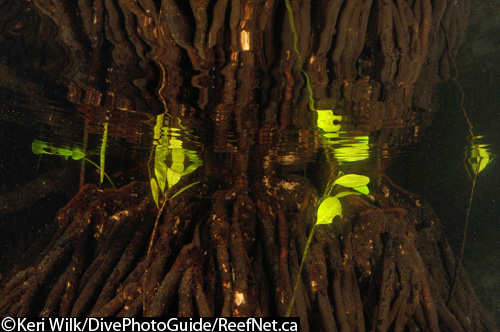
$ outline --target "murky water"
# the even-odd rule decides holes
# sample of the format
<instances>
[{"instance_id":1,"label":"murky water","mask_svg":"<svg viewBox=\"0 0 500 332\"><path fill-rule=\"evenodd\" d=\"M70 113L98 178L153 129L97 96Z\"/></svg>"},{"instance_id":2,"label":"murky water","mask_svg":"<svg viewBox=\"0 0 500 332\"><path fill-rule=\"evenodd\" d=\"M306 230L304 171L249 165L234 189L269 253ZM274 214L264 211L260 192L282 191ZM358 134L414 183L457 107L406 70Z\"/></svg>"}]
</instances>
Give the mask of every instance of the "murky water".
<instances>
[{"instance_id":1,"label":"murky water","mask_svg":"<svg viewBox=\"0 0 500 332\"><path fill-rule=\"evenodd\" d=\"M490 1L473 9L466 38L457 58L458 72L457 80L464 91L463 105L470 119L475 135L481 135L480 144L487 145L490 162L478 175L470 212L464 260L464 264L480 296L500 321L500 226L500 160L496 158L500 151L500 107L498 59L499 44L495 42L496 34L491 32L499 28L500 3ZM444 226L447 237L454 251L458 254L462 241L465 221L472 183L470 175L470 139L468 133L469 129L460 104L461 98L460 88L454 82L447 82L440 85L437 93L438 107L434 121L416 145L409 146L390 168L389 173L397 179L403 187L425 196L433 207Z\"/></svg>"}]
</instances>

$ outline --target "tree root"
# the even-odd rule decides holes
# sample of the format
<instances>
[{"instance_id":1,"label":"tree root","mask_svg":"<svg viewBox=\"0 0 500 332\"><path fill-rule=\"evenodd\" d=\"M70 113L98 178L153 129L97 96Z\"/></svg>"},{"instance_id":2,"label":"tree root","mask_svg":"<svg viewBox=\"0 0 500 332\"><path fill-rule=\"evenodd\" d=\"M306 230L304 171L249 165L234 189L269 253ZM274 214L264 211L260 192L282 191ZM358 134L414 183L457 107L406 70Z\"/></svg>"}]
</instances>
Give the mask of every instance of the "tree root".
<instances>
[{"instance_id":1,"label":"tree root","mask_svg":"<svg viewBox=\"0 0 500 332\"><path fill-rule=\"evenodd\" d=\"M0 298L0 314L16 316L173 316L236 316L284 315L291 297L292 285L308 234L308 221L314 217L314 200L307 199L299 211L293 212L288 205L292 200L278 200L256 189L257 203L247 195L223 191L214 193L210 215L206 215L206 201L190 202L182 194L172 201L160 223L151 258L146 260L146 248L154 220L154 206L144 184L135 183L118 190L99 190L92 186L83 187L79 193L59 214L55 221L60 228L49 233L50 240L39 239L48 245L41 253L42 257L33 257L32 265L14 274L4 286ZM337 331L357 330L401 331L406 328L430 331L495 331L494 323L481 307L463 270L450 305L446 305L450 277L453 273L454 261L448 245L440 233L438 220L422 199L380 179L389 195L375 194L372 204L355 197L346 198L345 229L339 232L329 225L319 228L307 257L292 314L302 317L302 330ZM298 182L292 196L314 191L307 182ZM142 282L146 276L146 313L142 307L143 294ZM141 193L143 198L124 199L132 193Z\"/></svg>"}]
</instances>

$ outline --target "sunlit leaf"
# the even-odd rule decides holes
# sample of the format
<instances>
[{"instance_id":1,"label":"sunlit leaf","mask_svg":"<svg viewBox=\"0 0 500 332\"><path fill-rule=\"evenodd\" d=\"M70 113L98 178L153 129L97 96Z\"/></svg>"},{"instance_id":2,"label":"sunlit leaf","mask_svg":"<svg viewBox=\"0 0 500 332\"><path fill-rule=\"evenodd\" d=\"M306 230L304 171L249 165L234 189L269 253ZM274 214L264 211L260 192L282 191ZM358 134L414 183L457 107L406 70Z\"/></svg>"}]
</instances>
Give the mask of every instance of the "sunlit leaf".
<instances>
[{"instance_id":1,"label":"sunlit leaf","mask_svg":"<svg viewBox=\"0 0 500 332\"><path fill-rule=\"evenodd\" d=\"M344 191L345 192L341 192L335 195L334 197L339 198L351 195L360 195L360 192Z\"/></svg>"},{"instance_id":2,"label":"sunlit leaf","mask_svg":"<svg viewBox=\"0 0 500 332\"><path fill-rule=\"evenodd\" d=\"M330 224L335 216L341 215L342 211L342 207L340 202L338 198L334 197L329 197L323 200L318 208L317 215L317 220L316 224Z\"/></svg>"},{"instance_id":3,"label":"sunlit leaf","mask_svg":"<svg viewBox=\"0 0 500 332\"><path fill-rule=\"evenodd\" d=\"M366 176L354 174L348 174L337 178L337 179L334 183L334 185L339 185L350 188L365 186L370 182L370 179Z\"/></svg>"},{"instance_id":4,"label":"sunlit leaf","mask_svg":"<svg viewBox=\"0 0 500 332\"><path fill-rule=\"evenodd\" d=\"M365 185L366 186L353 187L354 190L356 190L362 194L367 195L369 194L369 188Z\"/></svg>"},{"instance_id":5,"label":"sunlit leaf","mask_svg":"<svg viewBox=\"0 0 500 332\"><path fill-rule=\"evenodd\" d=\"M163 160L155 160L155 170L154 168L156 178L160 189L161 189L162 194L165 190L165 189L167 182L167 176L168 168Z\"/></svg>"},{"instance_id":6,"label":"sunlit leaf","mask_svg":"<svg viewBox=\"0 0 500 332\"><path fill-rule=\"evenodd\" d=\"M166 176L167 174L167 180L169 188L173 187L173 186L179 182L181 177L181 173L178 172L169 168L167 170Z\"/></svg>"},{"instance_id":7,"label":"sunlit leaf","mask_svg":"<svg viewBox=\"0 0 500 332\"><path fill-rule=\"evenodd\" d=\"M151 178L150 182L152 191L153 198L157 206L158 208L159 206L159 190L157 182L155 179L156 178Z\"/></svg>"},{"instance_id":8,"label":"sunlit leaf","mask_svg":"<svg viewBox=\"0 0 500 332\"><path fill-rule=\"evenodd\" d=\"M478 169L477 173L481 172L489 163L491 161L490 158L490 154L488 150L486 145L481 144L481 145L478 146L479 164L477 169Z\"/></svg>"},{"instance_id":9,"label":"sunlit leaf","mask_svg":"<svg viewBox=\"0 0 500 332\"><path fill-rule=\"evenodd\" d=\"M71 156L73 160L79 160L85 157L85 156L84 152L80 149L78 148L76 148L72 150L72 154Z\"/></svg>"},{"instance_id":10,"label":"sunlit leaf","mask_svg":"<svg viewBox=\"0 0 500 332\"><path fill-rule=\"evenodd\" d=\"M57 148L55 152L56 152L57 155L65 156L67 158L68 156L72 156L72 150L71 150L67 148Z\"/></svg>"},{"instance_id":11,"label":"sunlit leaf","mask_svg":"<svg viewBox=\"0 0 500 332\"><path fill-rule=\"evenodd\" d=\"M155 150L154 167L155 176L162 193L164 192L166 187L167 179L167 166L165 161L168 153L168 148L162 145L158 145Z\"/></svg>"},{"instance_id":12,"label":"sunlit leaf","mask_svg":"<svg viewBox=\"0 0 500 332\"><path fill-rule=\"evenodd\" d=\"M485 156L487 157L481 157L480 160L477 170L477 173L481 172L488 164L489 162L489 156Z\"/></svg>"}]
</instances>

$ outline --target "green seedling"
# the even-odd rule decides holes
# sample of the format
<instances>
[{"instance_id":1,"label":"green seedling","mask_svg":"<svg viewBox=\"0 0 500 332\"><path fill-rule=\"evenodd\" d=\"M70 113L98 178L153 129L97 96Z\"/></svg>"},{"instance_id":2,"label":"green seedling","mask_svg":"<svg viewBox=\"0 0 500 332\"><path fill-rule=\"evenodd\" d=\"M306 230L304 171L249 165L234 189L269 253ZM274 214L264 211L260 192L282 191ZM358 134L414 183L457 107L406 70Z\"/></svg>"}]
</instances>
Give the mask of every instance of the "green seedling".
<instances>
[{"instance_id":1,"label":"green seedling","mask_svg":"<svg viewBox=\"0 0 500 332\"><path fill-rule=\"evenodd\" d=\"M367 186L370 180L367 176L352 174L345 175L340 173L338 178L325 190L326 194L320 199L318 208L316 221L311 230L304 250L298 272L293 289L292 298L287 308L286 317L289 317L291 312L299 284L301 275L307 255L307 253L313 238L315 228L319 225L331 224L336 216L342 216L342 206L340 198L350 195L368 194L369 190ZM335 186L353 189L355 191L342 191L331 197L331 192Z\"/></svg>"},{"instance_id":2,"label":"green seedling","mask_svg":"<svg viewBox=\"0 0 500 332\"><path fill-rule=\"evenodd\" d=\"M451 79L456 85L460 93L460 105L459 107L468 126L469 136L469 151L470 155L466 155L465 159L467 160L468 164L464 162L467 171L472 182L467 210L465 218L463 235L459 257L455 267L454 274L451 283L447 301L447 305L449 304L454 292L459 271L462 265L467 235L468 223L478 174L485 169L490 162L496 157L488 151L487 145L477 143L478 138L479 140L483 136L476 136L474 132L474 128L464 104L465 102L465 93L458 79L459 71L453 55L449 54L450 61L454 70L454 74ZM448 53L452 49L450 46L450 40L447 34L445 32L445 38L447 45ZM469 165L471 170L469 172Z\"/></svg>"},{"instance_id":3,"label":"green seedling","mask_svg":"<svg viewBox=\"0 0 500 332\"><path fill-rule=\"evenodd\" d=\"M475 142L483 137L481 136L475 136L471 142L471 146L468 152L471 155L467 156L467 151L466 154L466 158L468 165L466 163L466 169L471 179L485 169L487 165L493 161L496 156L489 151L487 144L480 144ZM469 170L469 166L472 173Z\"/></svg>"},{"instance_id":4,"label":"green seedling","mask_svg":"<svg viewBox=\"0 0 500 332\"><path fill-rule=\"evenodd\" d=\"M487 144L480 144L476 142L483 137L473 135L473 128L465 109L462 104L462 110L469 126L470 140L470 147L466 153L465 159L468 163L464 163L468 174L472 181L468 204L465 218L463 235L459 258L455 267L455 270L451 285L447 303L449 303L454 292L458 273L462 265L464 254L467 235L468 225L472 203L478 174L486 168L496 156L489 151Z\"/></svg>"},{"instance_id":5,"label":"green seedling","mask_svg":"<svg viewBox=\"0 0 500 332\"><path fill-rule=\"evenodd\" d=\"M189 150L183 148L183 143L180 136L180 130L175 128L171 128L163 125L164 121L164 114L157 116L157 122L154 128L154 175L151 175L150 180L152 195L158 208L160 207L160 198L165 195L165 191L172 187L179 182L182 177L195 171L202 163L195 151Z\"/></svg>"},{"instance_id":6,"label":"green seedling","mask_svg":"<svg viewBox=\"0 0 500 332\"><path fill-rule=\"evenodd\" d=\"M326 187L325 194L320 200L317 212L317 219L310 232L302 257L297 277L294 285L292 297L287 309L286 316L289 317L292 309L305 260L317 225L323 225L332 223L335 217L342 215L342 205L339 199L346 196L355 194L357 195L370 193L367 185L371 180L367 177L362 175L352 174L343 175L341 172L335 181L330 180ZM303 60L298 48L298 38L294 21L293 11L289 0L285 0L289 23L293 39L293 49L296 54L301 72L304 75L307 89L309 93L309 107L311 111L317 112L317 127L323 131L324 141L330 145L329 139L338 139L341 126L342 116L334 114L334 109L324 109L316 110L314 98L309 76L302 66ZM356 161L368 158L368 137L356 137L360 143L346 149L353 149L348 151L344 150L339 151L345 155L352 152L352 155L356 155L355 160L345 160L348 161ZM352 189L355 191L342 191L331 197L331 192L335 186L339 186ZM361 150L363 157L358 156Z\"/></svg>"},{"instance_id":7,"label":"green seedling","mask_svg":"<svg viewBox=\"0 0 500 332\"><path fill-rule=\"evenodd\" d=\"M156 232L160 217L166 207L166 203L181 193L199 183L199 182L192 183L182 188L170 196L171 190L184 176L193 172L202 164L195 151L184 149L180 130L172 127L164 126L164 114L157 116L157 121L154 130L154 138L153 142L154 150L154 172L150 176L150 181L153 198L158 208L158 211L148 247L146 259L149 262L151 255ZM143 312L146 313L146 282L149 271L147 268L142 279L143 297Z\"/></svg>"},{"instance_id":8,"label":"green seedling","mask_svg":"<svg viewBox=\"0 0 500 332\"><path fill-rule=\"evenodd\" d=\"M34 154L40 155L44 154L55 155L63 156L66 160L70 157L74 160L79 160L84 158L85 156L84 152L81 149L77 148L64 147L60 148L52 146L45 142L38 140L34 140L32 143L32 150Z\"/></svg>"},{"instance_id":9,"label":"green seedling","mask_svg":"<svg viewBox=\"0 0 500 332\"><path fill-rule=\"evenodd\" d=\"M32 143L32 150L34 154L41 155L47 154L48 155L52 155L63 156L67 161L69 157L75 160L83 160L91 164L100 170L101 174L107 178L113 188L117 188L115 186L109 177L104 171L103 166L102 167L98 165L89 159L85 157L85 153L79 148L75 147L74 148L68 147L56 147L46 142L38 140L34 140Z\"/></svg>"}]
</instances>

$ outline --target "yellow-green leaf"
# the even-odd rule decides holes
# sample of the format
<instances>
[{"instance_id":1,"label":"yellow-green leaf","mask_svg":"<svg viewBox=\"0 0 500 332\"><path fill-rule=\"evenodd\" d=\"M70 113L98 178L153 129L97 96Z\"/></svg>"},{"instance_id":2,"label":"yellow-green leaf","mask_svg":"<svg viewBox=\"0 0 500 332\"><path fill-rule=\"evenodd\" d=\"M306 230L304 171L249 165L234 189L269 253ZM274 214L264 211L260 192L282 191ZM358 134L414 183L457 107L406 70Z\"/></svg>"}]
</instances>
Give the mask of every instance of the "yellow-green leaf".
<instances>
[{"instance_id":1,"label":"yellow-green leaf","mask_svg":"<svg viewBox=\"0 0 500 332\"><path fill-rule=\"evenodd\" d=\"M34 154L47 154L51 153L47 151L44 149L48 147L48 144L45 142L37 140L34 140L32 143L32 150Z\"/></svg>"},{"instance_id":2,"label":"yellow-green leaf","mask_svg":"<svg viewBox=\"0 0 500 332\"><path fill-rule=\"evenodd\" d=\"M317 215L317 219L316 224L330 224L335 216L341 215L342 211L342 207L340 202L338 198L334 197L329 197L323 200L318 208Z\"/></svg>"},{"instance_id":3,"label":"yellow-green leaf","mask_svg":"<svg viewBox=\"0 0 500 332\"><path fill-rule=\"evenodd\" d=\"M70 149L66 148L56 148L56 154L67 157L72 155L72 151Z\"/></svg>"},{"instance_id":4,"label":"yellow-green leaf","mask_svg":"<svg viewBox=\"0 0 500 332\"><path fill-rule=\"evenodd\" d=\"M153 198L158 208L159 208L159 190L158 185L155 179L153 178L152 177L150 182Z\"/></svg>"},{"instance_id":5,"label":"yellow-green leaf","mask_svg":"<svg viewBox=\"0 0 500 332\"><path fill-rule=\"evenodd\" d=\"M181 173L178 172L170 168L168 168L167 171L166 176L167 174L167 180L169 188L173 187L174 185L178 183L181 177Z\"/></svg>"},{"instance_id":6,"label":"yellow-green leaf","mask_svg":"<svg viewBox=\"0 0 500 332\"><path fill-rule=\"evenodd\" d=\"M360 193L359 192L345 191L343 192L341 192L335 195L334 197L339 198L344 197L350 195L360 195Z\"/></svg>"},{"instance_id":7,"label":"yellow-green leaf","mask_svg":"<svg viewBox=\"0 0 500 332\"><path fill-rule=\"evenodd\" d=\"M170 197L170 199L172 199L186 190L190 188L199 183L201 182L198 181L193 183L192 183L182 188Z\"/></svg>"},{"instance_id":8,"label":"yellow-green leaf","mask_svg":"<svg viewBox=\"0 0 500 332\"><path fill-rule=\"evenodd\" d=\"M84 153L81 149L77 148L76 148L72 150L72 159L75 160L79 160L83 158L84 158L85 154Z\"/></svg>"},{"instance_id":9,"label":"yellow-green leaf","mask_svg":"<svg viewBox=\"0 0 500 332\"><path fill-rule=\"evenodd\" d=\"M167 177L168 169L165 162L160 159L155 159L155 166L154 170L157 181L162 193L165 191L165 187L167 182Z\"/></svg>"},{"instance_id":10,"label":"yellow-green leaf","mask_svg":"<svg viewBox=\"0 0 500 332\"><path fill-rule=\"evenodd\" d=\"M369 188L365 185L366 186L353 187L354 190L356 190L361 193L365 195L368 195L369 193Z\"/></svg>"},{"instance_id":11,"label":"yellow-green leaf","mask_svg":"<svg viewBox=\"0 0 500 332\"><path fill-rule=\"evenodd\" d=\"M477 170L478 170L477 173L481 172L489 163L490 161L490 154L486 146L487 145L481 144L478 146L479 164Z\"/></svg>"},{"instance_id":12,"label":"yellow-green leaf","mask_svg":"<svg viewBox=\"0 0 500 332\"><path fill-rule=\"evenodd\" d=\"M167 166L165 161L168 153L168 147L161 145L157 145L155 150L154 165L154 170L157 181L162 193L165 191L165 187L167 182Z\"/></svg>"}]
</instances>

